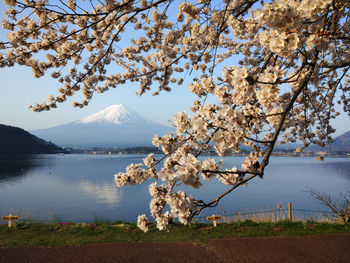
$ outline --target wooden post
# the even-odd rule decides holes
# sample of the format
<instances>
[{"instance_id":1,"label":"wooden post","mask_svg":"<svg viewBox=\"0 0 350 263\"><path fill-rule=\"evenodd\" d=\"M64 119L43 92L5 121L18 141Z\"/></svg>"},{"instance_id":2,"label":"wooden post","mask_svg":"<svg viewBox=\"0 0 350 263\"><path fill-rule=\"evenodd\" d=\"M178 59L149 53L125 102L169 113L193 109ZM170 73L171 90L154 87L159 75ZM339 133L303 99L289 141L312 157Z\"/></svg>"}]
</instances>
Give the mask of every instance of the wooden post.
<instances>
[{"instance_id":1,"label":"wooden post","mask_svg":"<svg viewBox=\"0 0 350 263\"><path fill-rule=\"evenodd\" d=\"M292 223L292 205L289 201L288 206L288 214L289 222Z\"/></svg>"},{"instance_id":2,"label":"wooden post","mask_svg":"<svg viewBox=\"0 0 350 263\"><path fill-rule=\"evenodd\" d=\"M213 221L213 226L216 227L217 227L216 218L214 213L212 216L214 220Z\"/></svg>"},{"instance_id":3,"label":"wooden post","mask_svg":"<svg viewBox=\"0 0 350 263\"><path fill-rule=\"evenodd\" d=\"M11 227L12 225L12 214L9 214L8 227Z\"/></svg>"}]
</instances>

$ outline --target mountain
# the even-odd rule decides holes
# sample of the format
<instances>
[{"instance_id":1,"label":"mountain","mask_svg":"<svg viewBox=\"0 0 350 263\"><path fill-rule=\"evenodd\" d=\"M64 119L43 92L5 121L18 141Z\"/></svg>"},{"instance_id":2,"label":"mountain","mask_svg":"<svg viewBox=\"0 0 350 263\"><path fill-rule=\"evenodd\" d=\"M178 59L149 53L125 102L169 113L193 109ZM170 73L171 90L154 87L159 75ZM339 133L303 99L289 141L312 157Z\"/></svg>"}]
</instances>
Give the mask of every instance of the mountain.
<instances>
[{"instance_id":1,"label":"mountain","mask_svg":"<svg viewBox=\"0 0 350 263\"><path fill-rule=\"evenodd\" d=\"M348 131L341 135L335 138L335 139L334 143L331 144L331 148L332 152L346 152L350 153L350 131Z\"/></svg>"},{"instance_id":2,"label":"mountain","mask_svg":"<svg viewBox=\"0 0 350 263\"><path fill-rule=\"evenodd\" d=\"M82 119L74 122L46 129L36 130L30 131L34 134L44 139L52 141L61 146L70 147L119 147L142 146L150 146L153 136L156 134L160 136L168 133L172 130L170 127L164 126L150 120L145 119L132 110L122 105L113 105L105 109Z\"/></svg>"},{"instance_id":3,"label":"mountain","mask_svg":"<svg viewBox=\"0 0 350 263\"><path fill-rule=\"evenodd\" d=\"M316 152L317 151L330 152L333 154L339 154L350 153L350 131L348 131L341 135L334 138L334 142L324 147L320 147L320 146L314 144L309 147L308 150Z\"/></svg>"},{"instance_id":4,"label":"mountain","mask_svg":"<svg viewBox=\"0 0 350 263\"><path fill-rule=\"evenodd\" d=\"M41 139L20 128L0 124L0 153L2 154L6 153L7 154L11 153L22 154L34 154L53 153L66 152L62 148L58 147L52 143Z\"/></svg>"}]
</instances>

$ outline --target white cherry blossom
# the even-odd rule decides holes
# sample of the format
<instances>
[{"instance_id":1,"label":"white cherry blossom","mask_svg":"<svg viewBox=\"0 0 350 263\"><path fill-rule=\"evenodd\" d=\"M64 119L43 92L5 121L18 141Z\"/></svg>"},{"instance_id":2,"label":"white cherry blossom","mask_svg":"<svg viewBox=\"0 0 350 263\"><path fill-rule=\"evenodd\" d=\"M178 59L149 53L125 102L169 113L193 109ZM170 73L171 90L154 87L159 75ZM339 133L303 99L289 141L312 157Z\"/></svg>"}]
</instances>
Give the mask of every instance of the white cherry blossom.
<instances>
[{"instance_id":1,"label":"white cherry blossom","mask_svg":"<svg viewBox=\"0 0 350 263\"><path fill-rule=\"evenodd\" d=\"M138 85L137 96L149 91L154 95L188 83L186 88L198 98L193 102L190 113L181 112L175 115L173 124L177 133L154 137L152 143L163 151L164 156L148 155L142 163L129 165L124 172L118 172L115 176L115 182L119 187L129 184L145 183L149 179L157 181L149 186L149 191L152 198L150 204L151 214L160 230L166 230L168 224L175 220L187 224L205 208L215 207L224 196L257 176L262 178L275 144L302 141L305 147L311 144L325 145L330 142L334 131L330 122L340 114L334 108L336 101L343 105L345 113L350 113L350 11L350 3L346 0L226 0L221 2L209 0L178 1L168 0L134 0L98 1L68 0L61 1L47 0L4 0L8 8L2 15L1 25L4 31L0 40L0 67L26 66L32 69L34 78L50 76L58 81L57 94L47 96L47 101L29 106L35 112L45 111L57 107L71 97L83 99L72 103L74 107L84 108L97 93L104 93L125 84ZM218 180L231 188L213 200L198 200L181 190L182 185L199 188L203 181ZM200 156L212 151L223 158L241 150L243 145L248 153L240 166L223 169L223 162L216 162L213 158ZM150 223L144 214L137 219L138 228L147 231Z\"/></svg>"}]
</instances>

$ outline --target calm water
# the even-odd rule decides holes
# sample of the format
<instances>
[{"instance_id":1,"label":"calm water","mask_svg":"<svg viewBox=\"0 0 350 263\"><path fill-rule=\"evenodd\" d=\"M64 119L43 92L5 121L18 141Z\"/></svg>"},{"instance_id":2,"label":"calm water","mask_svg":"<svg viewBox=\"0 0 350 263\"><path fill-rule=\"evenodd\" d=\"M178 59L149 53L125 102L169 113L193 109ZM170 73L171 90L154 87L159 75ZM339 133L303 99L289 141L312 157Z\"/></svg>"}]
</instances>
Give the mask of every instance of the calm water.
<instances>
[{"instance_id":1,"label":"calm water","mask_svg":"<svg viewBox=\"0 0 350 263\"><path fill-rule=\"evenodd\" d=\"M148 193L148 186L151 182L141 185L117 188L113 181L113 175L119 171L123 171L128 164L142 161L143 155L67 155L63 156L49 155L29 155L25 156L0 156L0 216L10 213L37 220L91 221L97 219L111 220L122 219L128 221L135 221L138 215L144 213L148 214L150 197ZM222 200L218 207L204 211L203 215L218 213L223 209L229 214L246 209L259 209L274 206L279 202L285 207L288 202L292 202L294 207L305 209L325 209L304 190L312 189L332 195L336 195L350 190L350 158L329 158L322 162L317 162L312 158L282 157L273 157L263 179L258 178L249 183L247 187L241 187ZM188 193L192 192L195 197L207 201L211 200L227 188L215 180L198 190L186 189ZM228 168L238 164L242 158L232 157L225 161Z\"/></svg>"}]
</instances>

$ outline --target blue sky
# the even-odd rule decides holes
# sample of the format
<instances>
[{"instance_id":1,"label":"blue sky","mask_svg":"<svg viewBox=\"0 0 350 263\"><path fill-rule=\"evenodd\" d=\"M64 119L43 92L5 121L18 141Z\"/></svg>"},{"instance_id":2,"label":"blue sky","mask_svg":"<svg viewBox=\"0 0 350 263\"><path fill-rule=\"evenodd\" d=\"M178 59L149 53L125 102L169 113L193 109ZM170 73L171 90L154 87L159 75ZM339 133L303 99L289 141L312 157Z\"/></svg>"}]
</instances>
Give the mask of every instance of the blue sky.
<instances>
[{"instance_id":1,"label":"blue sky","mask_svg":"<svg viewBox=\"0 0 350 263\"><path fill-rule=\"evenodd\" d=\"M60 86L58 82L49 77L45 77L38 79L33 78L31 70L24 67L0 68L0 88L1 92L0 101L0 123L19 127L29 130L52 127L63 124L75 121L105 108L114 104L123 104L134 110L143 116L162 124L169 125L169 120L173 120L173 115L180 111L185 111L189 112L189 108L196 97L191 94L185 84L181 87L175 86L170 93L164 92L157 96L152 96L151 91L141 96L137 96L133 93L137 90L136 84L128 84L108 91L102 94L96 94L88 106L82 109L77 108L73 108L71 104L74 100L74 98L62 104L58 104L58 108L47 112L36 113L28 109L28 106L37 102L45 101L49 94L57 95L57 90ZM349 118L346 114L342 113L336 121L334 121L334 127L337 129L336 136L350 130L350 123ZM341 110L340 106L337 110Z\"/></svg>"},{"instance_id":2,"label":"blue sky","mask_svg":"<svg viewBox=\"0 0 350 263\"><path fill-rule=\"evenodd\" d=\"M192 102L196 97L189 92L185 83L182 87L175 86L171 93L163 92L157 96L153 96L148 92L140 97L133 93L138 90L137 84L130 83L108 91L103 94L95 94L89 105L82 109L72 107L72 102L76 101L80 102L81 97L75 96L62 104L58 104L58 108L47 112L36 113L28 109L28 105L46 101L47 96L50 94L54 96L59 94L56 90L62 86L58 81L51 78L48 73L43 77L39 79L33 78L31 69L21 66L17 66L12 68L0 68L0 88L1 92L0 101L0 123L10 125L17 126L29 130L45 128L51 127L75 121L115 104L122 104L127 106L137 112L141 115L162 124L170 125L169 120L173 120L173 115L180 111L188 110L192 106ZM0 5L0 18L3 17L3 12L8 8L1 0ZM6 32L0 29L0 39L3 40ZM185 79L189 81L191 77Z\"/></svg>"},{"instance_id":3,"label":"blue sky","mask_svg":"<svg viewBox=\"0 0 350 263\"><path fill-rule=\"evenodd\" d=\"M46 101L47 96L51 94L55 96L60 85L57 81L48 76L38 79L33 78L31 69L17 66L12 68L0 68L0 123L19 127L29 130L47 128L75 121L105 108L114 104L122 104L127 106L137 112L141 115L162 124L169 125L169 120L173 120L173 115L180 111L187 111L192 106L192 102L196 97L189 92L186 84L191 80L192 76L187 76L182 87L175 86L170 93L164 92L157 96L153 96L148 92L140 97L133 94L138 90L136 83L127 84L114 89L110 90L103 94L96 94L88 106L82 109L72 107L72 102L78 100L77 98L70 99L66 102L62 104L58 104L58 108L47 112L36 113L28 109L29 104ZM341 112L341 116L334 122L334 127L337 129L336 136L350 130L350 124L349 117L343 113L340 106L336 108ZM0 12L3 13L5 5L1 0L0 5ZM2 39L4 35L0 33Z\"/></svg>"},{"instance_id":4,"label":"blue sky","mask_svg":"<svg viewBox=\"0 0 350 263\"><path fill-rule=\"evenodd\" d=\"M70 99L66 102L62 104L58 104L58 108L47 112L36 113L28 109L29 105L38 102L46 101L48 94L56 95L60 83L48 77L37 79L33 78L31 70L23 67L15 67L13 68L5 68L0 69L1 88L0 105L0 123L17 126L28 130L52 127L81 119L83 117L87 116L114 104L123 104L134 110L144 117L149 118L159 123L168 125L173 115L180 111L187 110L191 107L194 96L192 96L186 87L174 87L171 93L163 92L157 96L152 96L150 92L138 97L133 93L139 89L131 83L108 91L102 94L95 94L89 105L83 109L73 108L71 104L76 98Z\"/></svg>"}]
</instances>

